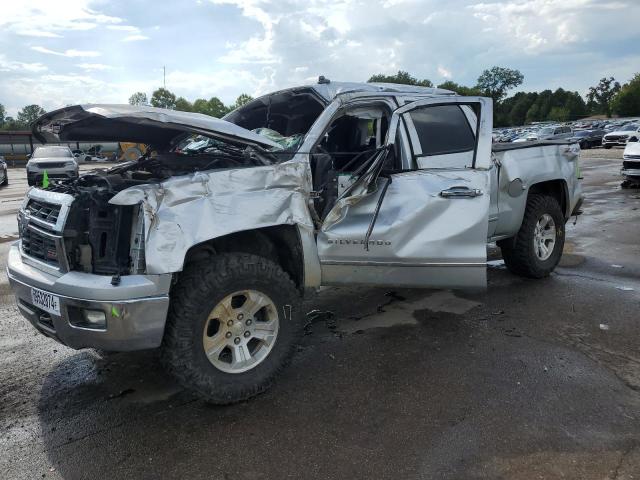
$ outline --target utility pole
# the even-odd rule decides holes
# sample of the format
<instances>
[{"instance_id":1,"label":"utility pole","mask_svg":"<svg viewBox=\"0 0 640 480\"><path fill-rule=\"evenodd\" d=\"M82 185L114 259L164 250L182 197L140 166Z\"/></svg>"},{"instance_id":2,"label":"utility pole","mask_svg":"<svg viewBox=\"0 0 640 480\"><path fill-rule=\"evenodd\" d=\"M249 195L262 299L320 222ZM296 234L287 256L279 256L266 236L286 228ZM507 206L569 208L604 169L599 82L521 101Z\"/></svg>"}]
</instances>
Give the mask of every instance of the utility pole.
<instances>
[{"instance_id":1,"label":"utility pole","mask_svg":"<svg viewBox=\"0 0 640 480\"><path fill-rule=\"evenodd\" d=\"M163 66L163 88L166 89L166 68L167 67Z\"/></svg>"}]
</instances>

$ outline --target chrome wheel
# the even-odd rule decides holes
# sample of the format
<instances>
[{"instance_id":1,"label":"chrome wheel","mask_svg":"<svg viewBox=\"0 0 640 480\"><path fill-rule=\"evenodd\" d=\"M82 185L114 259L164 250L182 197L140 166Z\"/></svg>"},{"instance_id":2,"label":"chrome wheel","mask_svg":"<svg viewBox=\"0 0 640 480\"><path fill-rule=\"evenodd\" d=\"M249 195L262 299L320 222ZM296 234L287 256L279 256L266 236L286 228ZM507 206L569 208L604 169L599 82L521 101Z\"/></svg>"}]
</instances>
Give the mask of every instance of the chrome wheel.
<instances>
[{"instance_id":1,"label":"chrome wheel","mask_svg":"<svg viewBox=\"0 0 640 480\"><path fill-rule=\"evenodd\" d=\"M534 244L534 250L538 258L543 261L547 260L552 255L556 241L556 228L555 223L551 215L544 213L539 219L535 227L533 240Z\"/></svg>"},{"instance_id":2,"label":"chrome wheel","mask_svg":"<svg viewBox=\"0 0 640 480\"><path fill-rule=\"evenodd\" d=\"M250 370L262 362L268 355L275 344L279 328L279 319L277 309L272 300L265 294L255 290L244 290L230 294L215 306L209 315L205 324L203 335L203 347L209 361L219 370L229 373L240 373Z\"/></svg>"}]
</instances>

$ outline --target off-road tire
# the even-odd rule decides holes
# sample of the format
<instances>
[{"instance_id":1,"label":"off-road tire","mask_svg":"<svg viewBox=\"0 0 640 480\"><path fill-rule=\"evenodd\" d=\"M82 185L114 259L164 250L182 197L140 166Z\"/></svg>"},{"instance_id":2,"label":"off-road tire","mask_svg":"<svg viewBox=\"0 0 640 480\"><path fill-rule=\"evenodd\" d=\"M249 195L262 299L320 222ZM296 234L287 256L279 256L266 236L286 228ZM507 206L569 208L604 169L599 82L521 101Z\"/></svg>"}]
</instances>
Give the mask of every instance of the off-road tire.
<instances>
[{"instance_id":1,"label":"off-road tire","mask_svg":"<svg viewBox=\"0 0 640 480\"><path fill-rule=\"evenodd\" d=\"M176 285L172 288L169 313L161 351L161 357L166 368L186 389L191 390L206 401L217 404L230 404L248 399L267 390L277 376L289 362L302 333L302 317L300 309L300 295L294 283L279 265L265 258L246 253L224 253L214 256L210 260L188 265L181 274ZM215 367L206 356L203 345L203 331L208 316L215 306L230 293L246 289L255 289L269 296L277 308L279 317L279 330L274 346L265 359L250 370L240 373L227 373Z\"/></svg>"},{"instance_id":2,"label":"off-road tire","mask_svg":"<svg viewBox=\"0 0 640 480\"><path fill-rule=\"evenodd\" d=\"M538 194L531 194L528 199L522 224L516 236L498 242L506 267L513 273L520 276L531 278L543 278L547 276L555 269L561 258L565 239L565 219L557 199L550 196ZM544 214L550 215L553 219L556 229L556 238L554 248L550 257L543 261L535 254L534 239L534 231L538 221Z\"/></svg>"}]
</instances>

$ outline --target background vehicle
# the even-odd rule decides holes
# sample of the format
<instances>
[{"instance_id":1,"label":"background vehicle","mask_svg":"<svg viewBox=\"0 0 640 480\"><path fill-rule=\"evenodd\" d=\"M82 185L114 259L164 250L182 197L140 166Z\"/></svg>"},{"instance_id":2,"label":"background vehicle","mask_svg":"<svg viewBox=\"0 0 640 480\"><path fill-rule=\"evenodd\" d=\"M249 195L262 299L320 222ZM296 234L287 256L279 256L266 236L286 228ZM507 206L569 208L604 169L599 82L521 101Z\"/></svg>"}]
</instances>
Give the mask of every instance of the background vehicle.
<instances>
[{"instance_id":1,"label":"background vehicle","mask_svg":"<svg viewBox=\"0 0 640 480\"><path fill-rule=\"evenodd\" d=\"M573 136L568 138L567 141L578 143L582 149L589 149L601 145L602 139L604 132L603 130L577 130L573 132Z\"/></svg>"},{"instance_id":2,"label":"background vehicle","mask_svg":"<svg viewBox=\"0 0 640 480\"><path fill-rule=\"evenodd\" d=\"M82 163L86 162L91 160L91 156L84 152L83 150L75 149L76 150L72 150L72 153L77 162Z\"/></svg>"},{"instance_id":3,"label":"background vehicle","mask_svg":"<svg viewBox=\"0 0 640 480\"><path fill-rule=\"evenodd\" d=\"M561 140L570 138L574 134L569 126L550 126L548 127L544 127L539 130L537 136L538 140Z\"/></svg>"},{"instance_id":4,"label":"background vehicle","mask_svg":"<svg viewBox=\"0 0 640 480\"><path fill-rule=\"evenodd\" d=\"M0 156L0 186L6 186L8 183L8 179L7 166L5 158L2 156Z\"/></svg>"},{"instance_id":5,"label":"background vehicle","mask_svg":"<svg viewBox=\"0 0 640 480\"><path fill-rule=\"evenodd\" d=\"M267 389L291 357L304 324L300 301L304 291L324 285L383 285L441 288L486 288L486 243L497 242L510 271L533 279L548 276L562 256L565 222L581 205L577 146L563 141L492 145L492 101L481 97L460 97L446 90L391 84L330 83L325 79L320 84L281 91L253 100L221 119L198 114L134 106L72 106L46 114L33 125L34 135L42 141L68 141L81 134L111 140L125 123L128 139L156 146L155 154L68 182L55 182L49 189L30 189L18 217L22 240L9 251L8 276L22 313L37 329L73 348L93 347L108 350L132 350L162 346L164 363L181 383L213 403L230 403L248 398Z\"/></svg>"},{"instance_id":6,"label":"background vehicle","mask_svg":"<svg viewBox=\"0 0 640 480\"><path fill-rule=\"evenodd\" d=\"M621 172L625 179L622 184L622 188L640 188L640 141L632 139L629 139L626 145L623 155L623 166Z\"/></svg>"},{"instance_id":7,"label":"background vehicle","mask_svg":"<svg viewBox=\"0 0 640 480\"><path fill-rule=\"evenodd\" d=\"M35 149L26 166L28 185L32 186L42 181L46 170L49 179L69 179L78 177L78 164L69 148L65 146L40 146Z\"/></svg>"},{"instance_id":8,"label":"background vehicle","mask_svg":"<svg viewBox=\"0 0 640 480\"><path fill-rule=\"evenodd\" d=\"M625 146L629 139L635 139L636 142L640 136L640 124L631 123L633 124L626 124L618 129L604 135L602 139L602 146L607 149L608 149L614 146Z\"/></svg>"}]
</instances>

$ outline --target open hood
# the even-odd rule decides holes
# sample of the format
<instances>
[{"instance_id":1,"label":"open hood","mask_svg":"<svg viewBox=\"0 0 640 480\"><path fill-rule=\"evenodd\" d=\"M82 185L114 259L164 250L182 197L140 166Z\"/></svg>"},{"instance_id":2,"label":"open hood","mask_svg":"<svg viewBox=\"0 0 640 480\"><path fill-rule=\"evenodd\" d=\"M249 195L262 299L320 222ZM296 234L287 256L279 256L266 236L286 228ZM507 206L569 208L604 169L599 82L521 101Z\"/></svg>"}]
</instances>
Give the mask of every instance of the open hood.
<instances>
[{"instance_id":1,"label":"open hood","mask_svg":"<svg viewBox=\"0 0 640 480\"><path fill-rule=\"evenodd\" d=\"M67 107L50 112L40 117L33 125L32 131L35 137L42 142L89 141L128 141L153 145L157 148L167 147L176 136L185 133L199 134L242 144L281 149L279 144L265 137L229 122L203 114L171 110L145 106L88 104Z\"/></svg>"}]
</instances>

